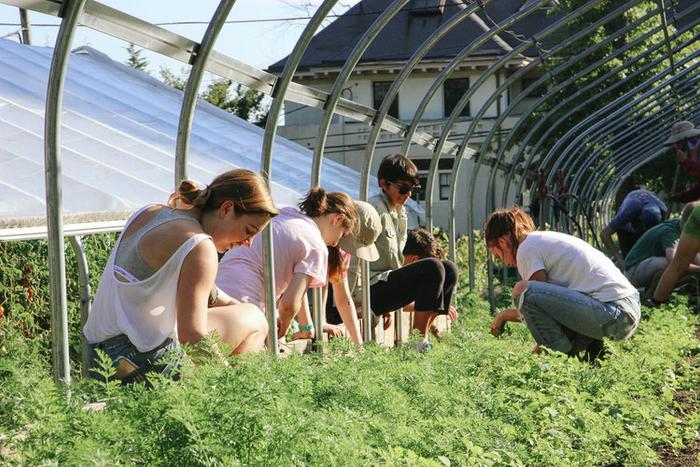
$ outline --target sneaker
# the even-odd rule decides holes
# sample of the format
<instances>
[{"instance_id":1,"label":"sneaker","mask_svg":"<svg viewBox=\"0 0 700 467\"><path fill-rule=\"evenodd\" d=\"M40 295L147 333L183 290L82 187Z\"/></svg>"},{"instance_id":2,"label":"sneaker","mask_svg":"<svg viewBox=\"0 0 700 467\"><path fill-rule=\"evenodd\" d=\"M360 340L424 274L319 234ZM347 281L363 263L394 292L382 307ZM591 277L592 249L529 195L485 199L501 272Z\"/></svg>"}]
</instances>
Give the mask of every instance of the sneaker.
<instances>
[{"instance_id":1,"label":"sneaker","mask_svg":"<svg viewBox=\"0 0 700 467\"><path fill-rule=\"evenodd\" d=\"M432 344L428 341L421 341L417 346L417 348L418 352L423 353L427 352L429 350L433 348Z\"/></svg>"}]
</instances>

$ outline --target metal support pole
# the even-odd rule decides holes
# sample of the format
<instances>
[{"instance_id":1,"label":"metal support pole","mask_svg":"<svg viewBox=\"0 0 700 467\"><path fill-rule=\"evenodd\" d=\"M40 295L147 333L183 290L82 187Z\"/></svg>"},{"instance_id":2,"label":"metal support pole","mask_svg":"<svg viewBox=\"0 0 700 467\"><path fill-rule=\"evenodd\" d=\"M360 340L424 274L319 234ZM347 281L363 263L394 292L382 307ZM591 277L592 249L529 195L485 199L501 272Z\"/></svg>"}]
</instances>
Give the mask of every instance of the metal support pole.
<instances>
[{"instance_id":1,"label":"metal support pole","mask_svg":"<svg viewBox=\"0 0 700 467\"><path fill-rule=\"evenodd\" d=\"M268 114L263 141L261 155L263 166L268 168L265 173L269 176L273 147L281 112L290 84L303 55L316 32L332 9L337 0L326 0L317 10L303 31L287 61L281 74L272 91L273 100ZM315 332L314 347L318 350L323 350L323 330L325 318L325 310L322 310L322 298L320 289L313 289L312 294L312 315ZM274 282L272 248L272 238L269 242L270 251L265 258L264 268L267 276L272 282L271 288L274 289ZM320 181L320 166L323 154L314 157L311 181L311 187L319 186ZM268 340L276 339L276 323L273 319L270 323L270 336ZM268 300L266 307L275 302Z\"/></svg>"},{"instance_id":2,"label":"metal support pole","mask_svg":"<svg viewBox=\"0 0 700 467\"><path fill-rule=\"evenodd\" d=\"M362 309L363 323L363 338L365 342L371 341L373 337L372 333L373 329L372 322L373 315L370 304L370 282L369 278L370 272L370 263L364 260L359 260L362 301L363 305Z\"/></svg>"},{"instance_id":3,"label":"metal support pole","mask_svg":"<svg viewBox=\"0 0 700 467\"><path fill-rule=\"evenodd\" d=\"M32 45L32 38L31 25L29 19L28 10L20 7L19 11L21 27L21 31L22 43L28 45Z\"/></svg>"},{"instance_id":4,"label":"metal support pole","mask_svg":"<svg viewBox=\"0 0 700 467\"><path fill-rule=\"evenodd\" d=\"M222 27L225 23L236 0L221 0L208 26L201 43L192 53L192 65L184 93L178 126L176 145L175 178L175 185L176 189L180 182L187 178L187 163L190 138L198 91L205 71L206 65Z\"/></svg>"},{"instance_id":5,"label":"metal support pole","mask_svg":"<svg viewBox=\"0 0 700 467\"><path fill-rule=\"evenodd\" d=\"M62 21L58 34L50 68L46 101L44 142L45 160L45 174L48 236L48 263L49 267L53 368L54 382L71 383L69 355L64 240L63 233L62 202L61 139L61 116L63 92L71 45L81 12L87 0L67 0L61 13Z\"/></svg>"},{"instance_id":6,"label":"metal support pole","mask_svg":"<svg viewBox=\"0 0 700 467\"><path fill-rule=\"evenodd\" d=\"M76 260L79 274L80 296L80 329L82 330L89 316L91 305L91 293L89 281L89 268L87 258L84 251L81 236L70 236L69 240L76 256ZM81 376L87 377L88 369L90 365L88 349L87 348L87 341L85 335L81 332L80 337L81 359Z\"/></svg>"}]
</instances>

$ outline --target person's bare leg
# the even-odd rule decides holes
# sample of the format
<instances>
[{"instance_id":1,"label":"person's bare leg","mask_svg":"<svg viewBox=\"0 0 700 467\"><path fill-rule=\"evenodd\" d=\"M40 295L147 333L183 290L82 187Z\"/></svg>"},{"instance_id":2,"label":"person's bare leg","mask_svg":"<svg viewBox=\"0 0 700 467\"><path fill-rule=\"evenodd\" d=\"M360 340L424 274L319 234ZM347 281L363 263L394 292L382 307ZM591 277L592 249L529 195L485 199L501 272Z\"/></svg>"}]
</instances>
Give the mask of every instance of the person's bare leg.
<instances>
[{"instance_id":1,"label":"person's bare leg","mask_svg":"<svg viewBox=\"0 0 700 467\"><path fill-rule=\"evenodd\" d=\"M250 352L257 352L262 350L268 333L268 326L266 318L259 308L254 305L245 303L210 309L208 315L208 331L217 331L223 342L234 348L232 354L242 354Z\"/></svg>"}]
</instances>

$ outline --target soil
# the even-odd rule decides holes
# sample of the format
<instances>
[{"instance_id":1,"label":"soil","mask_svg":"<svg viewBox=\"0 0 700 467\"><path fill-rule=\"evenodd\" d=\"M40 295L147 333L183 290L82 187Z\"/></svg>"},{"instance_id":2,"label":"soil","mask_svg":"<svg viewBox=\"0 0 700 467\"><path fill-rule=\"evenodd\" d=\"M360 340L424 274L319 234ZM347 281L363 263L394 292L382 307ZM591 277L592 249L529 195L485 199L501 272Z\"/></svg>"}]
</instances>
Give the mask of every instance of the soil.
<instances>
[{"instance_id":1,"label":"soil","mask_svg":"<svg viewBox=\"0 0 700 467\"><path fill-rule=\"evenodd\" d=\"M693 443L680 451L674 452L672 448L668 447L663 447L658 451L662 466L667 467L683 467L700 466L700 439L696 439ZM675 393L673 398L681 408L676 412L676 416L683 418L686 414L697 411L700 407L700 394L693 390L682 390ZM700 363L696 356L690 357L693 367L697 367ZM700 327L696 328L695 336L700 340Z\"/></svg>"}]
</instances>

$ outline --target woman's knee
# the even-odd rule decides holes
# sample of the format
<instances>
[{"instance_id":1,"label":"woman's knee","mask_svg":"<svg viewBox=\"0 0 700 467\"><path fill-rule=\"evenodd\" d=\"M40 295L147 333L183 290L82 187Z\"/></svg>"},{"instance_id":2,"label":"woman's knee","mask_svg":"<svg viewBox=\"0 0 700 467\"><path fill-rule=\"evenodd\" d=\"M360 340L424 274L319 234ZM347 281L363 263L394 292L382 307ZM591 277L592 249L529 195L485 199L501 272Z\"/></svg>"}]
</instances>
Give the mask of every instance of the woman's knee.
<instances>
[{"instance_id":1,"label":"woman's knee","mask_svg":"<svg viewBox=\"0 0 700 467\"><path fill-rule=\"evenodd\" d=\"M267 335L269 328L267 318L263 311L255 305L251 304L243 303L240 306L242 311L244 312L245 322L251 333L256 332Z\"/></svg>"}]
</instances>

